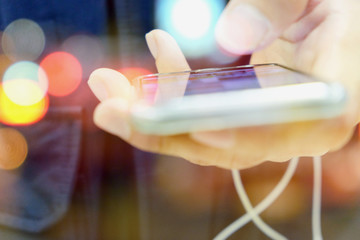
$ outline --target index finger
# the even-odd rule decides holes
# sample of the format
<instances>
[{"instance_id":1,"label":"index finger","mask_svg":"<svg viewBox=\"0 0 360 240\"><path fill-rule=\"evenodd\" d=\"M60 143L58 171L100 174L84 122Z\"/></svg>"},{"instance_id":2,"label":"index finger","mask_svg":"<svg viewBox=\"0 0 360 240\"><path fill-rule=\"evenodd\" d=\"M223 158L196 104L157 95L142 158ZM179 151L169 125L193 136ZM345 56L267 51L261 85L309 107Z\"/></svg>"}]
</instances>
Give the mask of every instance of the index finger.
<instances>
[{"instance_id":1,"label":"index finger","mask_svg":"<svg viewBox=\"0 0 360 240\"><path fill-rule=\"evenodd\" d=\"M156 29L150 32L146 36L146 40L150 50L155 60L156 66L159 73L165 73L180 72L189 71L190 68L181 50L177 44L174 38L164 31ZM185 91L188 81L189 74L173 74L169 75L158 75L157 80L158 87L156 93L155 100L157 103L166 101L173 98L177 97L181 97L184 95Z\"/></svg>"}]
</instances>

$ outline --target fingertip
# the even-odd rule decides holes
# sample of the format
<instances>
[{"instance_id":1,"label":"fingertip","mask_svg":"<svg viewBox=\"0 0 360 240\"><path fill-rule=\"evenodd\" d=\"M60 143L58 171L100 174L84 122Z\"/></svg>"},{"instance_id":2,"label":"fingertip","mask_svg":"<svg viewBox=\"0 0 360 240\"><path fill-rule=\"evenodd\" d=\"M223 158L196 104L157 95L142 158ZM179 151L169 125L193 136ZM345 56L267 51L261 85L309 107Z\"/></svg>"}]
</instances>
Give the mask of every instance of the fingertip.
<instances>
[{"instance_id":1,"label":"fingertip","mask_svg":"<svg viewBox=\"0 0 360 240\"><path fill-rule=\"evenodd\" d=\"M176 41L170 34L164 31L159 29L155 29L150 32L145 36L149 49L155 60L157 68L159 73L166 72L173 72L186 71L190 70L190 68L186 60L186 59Z\"/></svg>"},{"instance_id":2,"label":"fingertip","mask_svg":"<svg viewBox=\"0 0 360 240\"><path fill-rule=\"evenodd\" d=\"M97 98L101 101L102 101L108 98L109 96L109 94L104 84L102 83L101 78L103 70L102 69L98 69L94 71L93 71L89 77L88 84L91 90Z\"/></svg>"},{"instance_id":3,"label":"fingertip","mask_svg":"<svg viewBox=\"0 0 360 240\"><path fill-rule=\"evenodd\" d=\"M157 51L158 51L157 47L157 43L155 35L155 30L154 30L150 32L145 35L145 38L149 49L151 53L155 60L157 57Z\"/></svg>"},{"instance_id":4,"label":"fingertip","mask_svg":"<svg viewBox=\"0 0 360 240\"><path fill-rule=\"evenodd\" d=\"M101 101L112 98L120 97L122 98L131 99L134 92L129 82L126 77L119 72L115 70L106 68L101 68L94 71L89 77L88 84L90 88L96 97Z\"/></svg>"},{"instance_id":5,"label":"fingertip","mask_svg":"<svg viewBox=\"0 0 360 240\"><path fill-rule=\"evenodd\" d=\"M165 39L167 42L167 44L174 44L174 42L176 46L176 42L170 34L163 30L159 29L154 29L145 35L145 38L150 51L155 60L156 59L158 58L159 42L162 44L162 39Z\"/></svg>"},{"instance_id":6,"label":"fingertip","mask_svg":"<svg viewBox=\"0 0 360 240\"><path fill-rule=\"evenodd\" d=\"M113 69L105 68L100 68L95 70L90 74L88 82L90 84L97 81L106 81L111 78L121 79L122 78L127 78L119 72Z\"/></svg>"}]
</instances>

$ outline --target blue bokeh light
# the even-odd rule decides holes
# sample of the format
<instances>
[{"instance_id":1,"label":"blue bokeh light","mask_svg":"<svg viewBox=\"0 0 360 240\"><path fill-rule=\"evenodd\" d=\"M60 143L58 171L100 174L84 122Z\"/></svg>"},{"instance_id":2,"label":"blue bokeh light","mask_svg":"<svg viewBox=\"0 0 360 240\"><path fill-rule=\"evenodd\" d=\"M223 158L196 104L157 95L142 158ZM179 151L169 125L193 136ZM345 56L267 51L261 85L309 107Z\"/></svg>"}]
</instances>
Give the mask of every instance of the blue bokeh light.
<instances>
[{"instance_id":1,"label":"blue bokeh light","mask_svg":"<svg viewBox=\"0 0 360 240\"><path fill-rule=\"evenodd\" d=\"M155 17L155 21L156 27L164 30L170 33L177 41L187 57L193 58L205 56L215 50L216 46L214 35L214 29L217 21L225 5L225 1L221 0L156 0Z\"/></svg>"}]
</instances>

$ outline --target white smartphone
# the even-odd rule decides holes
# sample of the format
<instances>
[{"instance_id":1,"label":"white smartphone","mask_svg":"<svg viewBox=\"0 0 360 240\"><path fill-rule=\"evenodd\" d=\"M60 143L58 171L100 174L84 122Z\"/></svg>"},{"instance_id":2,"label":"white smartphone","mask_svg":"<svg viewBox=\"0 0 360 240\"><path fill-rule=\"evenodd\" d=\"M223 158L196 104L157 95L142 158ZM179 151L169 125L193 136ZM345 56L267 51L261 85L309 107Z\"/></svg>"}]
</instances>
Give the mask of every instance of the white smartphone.
<instances>
[{"instance_id":1,"label":"white smartphone","mask_svg":"<svg viewBox=\"0 0 360 240\"><path fill-rule=\"evenodd\" d=\"M131 122L134 128L143 133L159 135L169 135L200 131L215 130L291 122L333 118L341 115L344 111L347 98L347 94L343 86L339 83L319 81L313 77L277 64L262 64L223 68L204 69L185 72L165 73L142 76L132 81L139 96L131 111Z\"/></svg>"}]
</instances>

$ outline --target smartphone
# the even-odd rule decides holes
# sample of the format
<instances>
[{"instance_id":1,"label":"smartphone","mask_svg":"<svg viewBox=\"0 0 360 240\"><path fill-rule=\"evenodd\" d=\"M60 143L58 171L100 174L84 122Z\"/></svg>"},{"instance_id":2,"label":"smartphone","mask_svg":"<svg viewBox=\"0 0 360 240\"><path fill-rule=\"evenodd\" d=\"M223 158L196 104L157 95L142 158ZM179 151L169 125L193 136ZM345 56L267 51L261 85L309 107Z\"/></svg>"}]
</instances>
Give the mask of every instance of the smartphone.
<instances>
[{"instance_id":1,"label":"smartphone","mask_svg":"<svg viewBox=\"0 0 360 240\"><path fill-rule=\"evenodd\" d=\"M341 115L344 111L348 94L340 83L320 81L311 76L277 64L259 64L225 68L215 68L181 72L154 74L139 77L132 81L139 98L131 109L130 117L133 127L142 133L160 135L169 135L200 131L216 130L302 121L334 118Z\"/></svg>"}]
</instances>

